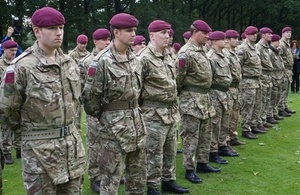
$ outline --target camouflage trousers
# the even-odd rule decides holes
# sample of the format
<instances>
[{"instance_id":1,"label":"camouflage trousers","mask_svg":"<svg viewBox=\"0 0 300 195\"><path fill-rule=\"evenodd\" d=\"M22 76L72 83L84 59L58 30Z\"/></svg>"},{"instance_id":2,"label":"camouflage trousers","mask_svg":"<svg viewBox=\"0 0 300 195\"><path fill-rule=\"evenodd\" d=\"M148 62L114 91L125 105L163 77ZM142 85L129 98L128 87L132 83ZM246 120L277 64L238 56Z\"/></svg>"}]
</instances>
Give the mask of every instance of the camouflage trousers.
<instances>
[{"instance_id":1,"label":"camouflage trousers","mask_svg":"<svg viewBox=\"0 0 300 195\"><path fill-rule=\"evenodd\" d=\"M195 164L194 159L199 163L208 163L209 159L210 147L212 135L211 122L211 118L206 119L202 120L190 115L183 114L181 117L181 126L183 142L183 165L186 170L195 170Z\"/></svg>"},{"instance_id":2,"label":"camouflage trousers","mask_svg":"<svg viewBox=\"0 0 300 195\"><path fill-rule=\"evenodd\" d=\"M216 115L211 118L212 137L210 151L211 153L215 153L218 152L219 147L222 146L227 146L227 142L230 141L229 136L230 132L229 127L229 110L226 110L221 102L217 98L212 98L212 103L214 106L216 111Z\"/></svg>"},{"instance_id":3,"label":"camouflage trousers","mask_svg":"<svg viewBox=\"0 0 300 195\"><path fill-rule=\"evenodd\" d=\"M263 124L263 122L261 118L261 114L262 104L261 99L262 101L261 92L262 92L261 85L260 86L260 87L256 89L255 103L254 105L252 119L251 123L251 127L257 127L259 125Z\"/></svg>"},{"instance_id":4,"label":"camouflage trousers","mask_svg":"<svg viewBox=\"0 0 300 195\"><path fill-rule=\"evenodd\" d=\"M237 88L230 88L229 91L230 91L230 95L229 120L229 131L230 129L229 135L231 140L236 139L237 139L238 134L237 130L240 113L240 104L239 89Z\"/></svg>"},{"instance_id":5,"label":"camouflage trousers","mask_svg":"<svg viewBox=\"0 0 300 195\"><path fill-rule=\"evenodd\" d=\"M87 143L88 163L88 170L89 178L93 180L99 180L100 175L99 164L97 159L99 150L100 150L100 140L98 128L99 122L97 118L87 115L87 120L86 135Z\"/></svg>"},{"instance_id":6,"label":"camouflage trousers","mask_svg":"<svg viewBox=\"0 0 300 195\"><path fill-rule=\"evenodd\" d=\"M246 132L251 131L252 120L253 118L255 105L258 98L258 91L260 91L260 89L258 88L241 88L240 91L241 99L240 97L241 115L241 121L242 131Z\"/></svg>"},{"instance_id":7,"label":"camouflage trousers","mask_svg":"<svg viewBox=\"0 0 300 195\"><path fill-rule=\"evenodd\" d=\"M270 114L268 115L272 117L273 117L275 113L276 115L278 110L277 109L279 102L280 91L282 91L282 87L281 85L279 86L274 86L273 84L271 95L271 107L272 109Z\"/></svg>"},{"instance_id":8,"label":"camouflage trousers","mask_svg":"<svg viewBox=\"0 0 300 195\"><path fill-rule=\"evenodd\" d=\"M21 148L21 133L19 129L14 131L12 131L5 125L1 125L2 134L2 138L3 152L5 154L11 154L11 149L13 144L16 150ZM12 136L13 134L13 138L12 140Z\"/></svg>"},{"instance_id":9,"label":"camouflage trousers","mask_svg":"<svg viewBox=\"0 0 300 195\"><path fill-rule=\"evenodd\" d=\"M261 101L260 101L262 106L261 109L261 118L263 123L267 123L266 122L267 117L270 117L269 112L270 114L270 110L272 110L271 105L271 99L272 87L267 87L265 86L261 88Z\"/></svg>"},{"instance_id":10,"label":"camouflage trousers","mask_svg":"<svg viewBox=\"0 0 300 195\"><path fill-rule=\"evenodd\" d=\"M285 75L283 79L281 91L279 91L279 98L278 109L279 111L283 111L286 108L288 108L288 95L291 81L290 83L289 77Z\"/></svg>"},{"instance_id":11,"label":"camouflage trousers","mask_svg":"<svg viewBox=\"0 0 300 195\"><path fill-rule=\"evenodd\" d=\"M23 172L23 177L25 189L27 193L27 194L42 195L80 195L81 193L80 189L80 185L82 177L78 177L70 180L66 183L61 184L57 185L54 185L51 180L47 173L41 174L37 174L35 175L31 173Z\"/></svg>"},{"instance_id":12,"label":"camouflage trousers","mask_svg":"<svg viewBox=\"0 0 300 195\"><path fill-rule=\"evenodd\" d=\"M143 195L145 190L146 182L146 153L145 149L138 149L134 151L126 153L121 147L119 142L114 140L105 139L101 138L100 143L101 143L99 153L98 160L100 167L100 181L101 179L100 188L100 195L117 195L120 181L125 169L125 190L126 194L135 195Z\"/></svg>"},{"instance_id":13,"label":"camouflage trousers","mask_svg":"<svg viewBox=\"0 0 300 195\"><path fill-rule=\"evenodd\" d=\"M166 124L161 120L153 120L149 119L149 121L145 116L146 134L146 139L147 161L147 186L154 188L156 188L161 184L161 180L166 181L172 180L176 180L176 161L177 139L177 134L176 136L177 128L177 123Z\"/></svg>"},{"instance_id":14,"label":"camouflage trousers","mask_svg":"<svg viewBox=\"0 0 300 195\"><path fill-rule=\"evenodd\" d=\"M75 121L75 125L79 132L80 135L81 133L81 121L82 111L82 107L80 106L78 106L76 112Z\"/></svg>"}]
</instances>

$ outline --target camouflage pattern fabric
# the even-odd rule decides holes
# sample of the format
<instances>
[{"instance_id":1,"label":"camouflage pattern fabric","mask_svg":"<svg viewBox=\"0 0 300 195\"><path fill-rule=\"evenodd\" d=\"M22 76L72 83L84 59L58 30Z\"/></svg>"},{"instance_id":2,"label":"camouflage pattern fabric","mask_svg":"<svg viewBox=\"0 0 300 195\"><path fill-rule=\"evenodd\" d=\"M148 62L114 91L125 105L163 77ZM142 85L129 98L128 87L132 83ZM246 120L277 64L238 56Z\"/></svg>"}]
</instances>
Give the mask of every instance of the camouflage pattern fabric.
<instances>
[{"instance_id":1,"label":"camouflage pattern fabric","mask_svg":"<svg viewBox=\"0 0 300 195\"><path fill-rule=\"evenodd\" d=\"M176 161L177 139L176 133L177 127L176 125L180 118L179 110L177 100L176 72L176 68L172 63L173 59L167 49L162 52L155 52L156 48L150 42L144 50L139 54L139 58L142 68L142 82L143 84L141 97L141 101L151 101L165 103L171 103L169 107L157 107L149 105L142 105L141 107L146 126L147 169L147 186L155 188L160 184L161 180L165 181L176 180Z\"/></svg>"},{"instance_id":2,"label":"camouflage pattern fabric","mask_svg":"<svg viewBox=\"0 0 300 195\"><path fill-rule=\"evenodd\" d=\"M71 51L70 51L69 55L76 63L80 68L80 60L84 58L86 56L90 54L90 52L86 50L87 51L79 51L78 47L76 47ZM80 105L77 109L76 116L75 125L77 128L80 134L81 132L81 117L82 109ZM81 81L82 83L82 80Z\"/></svg>"},{"instance_id":3,"label":"camouflage pattern fabric","mask_svg":"<svg viewBox=\"0 0 300 195\"><path fill-rule=\"evenodd\" d=\"M209 159L210 147L212 135L211 122L211 118L209 118L202 120L187 114L182 114L182 121L181 125L183 130L182 134L184 150L183 151L183 165L186 170L194 170L196 169L194 160L199 163L208 163Z\"/></svg>"},{"instance_id":4,"label":"camouflage pattern fabric","mask_svg":"<svg viewBox=\"0 0 300 195\"><path fill-rule=\"evenodd\" d=\"M270 56L273 67L272 78L272 86L270 112L268 115L270 116L274 116L274 114L277 114L277 109L279 101L280 92L282 91L282 84L284 76L284 67L283 60L279 54L279 51L271 46L270 45L269 52Z\"/></svg>"},{"instance_id":5,"label":"camouflage pattern fabric","mask_svg":"<svg viewBox=\"0 0 300 195\"><path fill-rule=\"evenodd\" d=\"M56 53L56 61L47 58L44 53L39 47L37 42L12 62L12 65L7 68L1 83L0 98L1 122L6 121L9 128L13 129L20 126L20 131L25 134L34 131L52 131L56 129L68 128L71 133L61 137L45 139L42 134L31 140L22 140L22 170L24 181L24 185L28 194L32 194L32 189L39 192L45 181L36 179L45 174L55 188L61 184L67 184L73 180L78 180L84 173L85 159L85 153L81 138L77 133L74 125L75 111L79 104L80 91L79 69L73 60L63 54L62 50L58 49ZM56 192L61 193L57 188ZM79 192L79 184L77 190ZM77 189L72 189L73 192Z\"/></svg>"},{"instance_id":6,"label":"camouflage pattern fabric","mask_svg":"<svg viewBox=\"0 0 300 195\"><path fill-rule=\"evenodd\" d=\"M294 62L292 53L290 49L289 42L288 40L283 37L282 37L279 42L279 47L280 45L281 50L280 54L283 60L284 65L285 69L285 73L283 82L282 86L282 90L280 93L279 105L278 109L281 111L282 111L286 108L288 108L288 96L290 85L292 81L292 77L293 73L292 74L293 64Z\"/></svg>"},{"instance_id":7,"label":"camouflage pattern fabric","mask_svg":"<svg viewBox=\"0 0 300 195\"><path fill-rule=\"evenodd\" d=\"M242 79L239 86L240 92L241 98L240 96L241 114L241 121L242 131L251 131L251 127L254 121L256 126L260 121L260 102L256 102L260 99L260 93L258 93L260 89L260 82L259 78L261 74L262 70L260 58L257 54L255 47L247 39L238 47L238 55L241 63L242 75Z\"/></svg>"},{"instance_id":8,"label":"camouflage pattern fabric","mask_svg":"<svg viewBox=\"0 0 300 195\"><path fill-rule=\"evenodd\" d=\"M210 152L213 153L218 152L218 148L221 146L227 146L227 141L229 141L229 132L230 134L229 125L229 108L231 107L230 103L230 99L228 90L231 84L232 80L231 71L229 65L229 61L222 52L216 50L213 48L210 50L212 51L210 56L208 56L209 58L213 74L212 77L212 84L211 95L212 103L214 106L216 111L216 115L211 119L212 125L212 136L211 147ZM213 87L219 87L227 91L220 90Z\"/></svg>"},{"instance_id":9,"label":"camouflage pattern fabric","mask_svg":"<svg viewBox=\"0 0 300 195\"><path fill-rule=\"evenodd\" d=\"M98 157L98 153L100 149L100 139L98 131L98 127L99 123L98 119L87 114L86 119L86 135L88 159L88 170L89 178L93 180L99 180L100 175L99 164L97 159ZM83 89L87 74L89 66L92 64L94 57L96 57L97 53L95 49L93 49L93 51L80 60L79 69L80 67L80 76L82 89Z\"/></svg>"},{"instance_id":10,"label":"camouflage pattern fabric","mask_svg":"<svg viewBox=\"0 0 300 195\"><path fill-rule=\"evenodd\" d=\"M237 130L240 113L240 96L239 89L238 87L242 77L241 71L241 67L240 62L238 56L235 51L229 48L224 48L223 50L224 54L227 58L229 61L229 66L231 71L232 81L232 82L229 89L229 95L230 101L229 106L230 104L229 111L229 128L230 132L229 135L231 140L236 139L237 139L238 134Z\"/></svg>"},{"instance_id":11,"label":"camouflage pattern fabric","mask_svg":"<svg viewBox=\"0 0 300 195\"><path fill-rule=\"evenodd\" d=\"M270 112L272 84L272 75L273 67L270 56L269 51L269 44L265 43L261 40L255 45L256 49L260 58L262 67L262 73L260 77L261 85L261 112L261 118L263 123L266 123L266 119L269 112Z\"/></svg>"},{"instance_id":12,"label":"camouflage pattern fabric","mask_svg":"<svg viewBox=\"0 0 300 195\"><path fill-rule=\"evenodd\" d=\"M201 160L199 163L204 163L208 162L211 139L211 128L207 128L210 124L210 118L215 115L215 111L211 101L209 92L212 82L212 72L210 64L205 52L203 46L199 47L190 39L179 51L176 61L174 62L177 68L177 86L179 94L180 103L179 105L181 117L181 127L183 142L183 163L185 168L189 170L194 170L194 158L196 161ZM186 89L186 87L194 88L199 90L198 92Z\"/></svg>"},{"instance_id":13,"label":"camouflage pattern fabric","mask_svg":"<svg viewBox=\"0 0 300 195\"><path fill-rule=\"evenodd\" d=\"M89 68L87 77L82 97L86 113L91 116L99 119L98 133L100 138L100 150L98 156L100 171L100 177L101 181L100 188L100 194L111 195L117 194L120 180L123 173L125 172L125 191L129 194L143 194L146 183L146 154L145 147L146 143L145 130L145 126L139 108L135 108L119 110L103 110L104 106L116 102L125 101L130 102L137 101L141 90L141 65L133 53L129 49L126 56L121 56L115 49L113 40L108 47L100 52L95 58L92 64Z\"/></svg>"}]
</instances>

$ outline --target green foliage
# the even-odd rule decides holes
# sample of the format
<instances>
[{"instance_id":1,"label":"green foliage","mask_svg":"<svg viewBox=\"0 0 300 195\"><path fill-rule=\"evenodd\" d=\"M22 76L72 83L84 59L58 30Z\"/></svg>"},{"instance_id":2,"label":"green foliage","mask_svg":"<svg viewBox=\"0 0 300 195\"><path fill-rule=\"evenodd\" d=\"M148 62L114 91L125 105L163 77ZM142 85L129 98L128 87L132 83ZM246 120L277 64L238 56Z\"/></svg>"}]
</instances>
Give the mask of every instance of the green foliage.
<instances>
[{"instance_id":1,"label":"green foliage","mask_svg":"<svg viewBox=\"0 0 300 195\"><path fill-rule=\"evenodd\" d=\"M268 131L266 135L259 135L259 139L255 140L240 139L246 142L246 145L235 147L241 156L234 158L227 157L229 164L220 166L216 164L211 163L212 166L221 167L223 173L215 174L199 174L203 180L203 184L193 184L184 179L184 175L185 171L182 165L182 154L177 155L177 182L182 185L189 188L192 195L204 194L215 195L219 194L230 195L237 195L241 194L250 195L257 194L261 195L278 194L289 194L291 195L298 194L300 190L299 176L300 160L300 150L299 146L300 134L300 94L290 94L289 101L289 106L298 112L291 117L286 118L273 128ZM5 166L3 174L3 194L16 195L21 195L25 194L21 173L21 161L14 158L15 164ZM87 172L86 172L84 182L84 188L83 195L95 195L91 192ZM85 145L86 138L85 129L86 122L84 113L82 116L82 137ZM124 194L124 186L121 186L119 192L120 195ZM181 147L180 141L178 146ZM240 128L238 132L242 132ZM13 149L13 151L13 157L15 154Z\"/></svg>"}]
</instances>

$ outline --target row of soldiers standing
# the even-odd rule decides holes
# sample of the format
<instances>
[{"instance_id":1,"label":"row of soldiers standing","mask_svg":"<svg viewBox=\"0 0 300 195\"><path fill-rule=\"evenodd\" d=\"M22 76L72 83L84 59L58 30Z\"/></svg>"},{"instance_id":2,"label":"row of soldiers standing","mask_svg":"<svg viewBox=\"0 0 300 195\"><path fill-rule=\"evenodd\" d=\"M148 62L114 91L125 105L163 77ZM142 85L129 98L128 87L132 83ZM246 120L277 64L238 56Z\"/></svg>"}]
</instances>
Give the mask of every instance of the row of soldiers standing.
<instances>
[{"instance_id":1,"label":"row of soldiers standing","mask_svg":"<svg viewBox=\"0 0 300 195\"><path fill-rule=\"evenodd\" d=\"M254 46L258 30L254 27L245 28L246 40L236 51L239 34L233 30L213 32L207 23L201 20L194 21L190 27L191 36L175 57L170 48L170 39L171 25L161 20L155 20L149 24L148 29L150 41L144 49L134 54L130 48L134 41L138 20L131 15L122 13L114 16L110 21L111 31L104 29L97 29L93 35L95 46L93 52L77 63L81 68L82 101L88 118L87 127L89 162L89 171L92 189L103 194L117 194L121 177L125 173L125 191L129 194L144 194L144 186L148 186L147 194L159 194L158 185L161 185L163 192L188 193L189 189L179 186L176 182L176 155L177 141L176 137L177 123L181 124L180 134L183 140L183 163L186 170L185 178L194 183L203 182L195 172L221 172L219 168L212 167L207 163L211 161L220 164L228 164L221 156L239 156L229 144L229 137L233 139L230 143L243 144L237 138L236 132L239 110L239 90L244 91L241 95L242 136L250 139L257 138L253 133L265 133L267 125L261 108L255 109L260 100L262 91L261 77L270 77L273 71L289 79L288 71L282 72L290 67L283 62L290 57L284 45L278 50L279 36L273 34L269 55L274 57L281 68L278 72L274 65L265 72L258 50ZM80 92L79 72L72 61L59 50L62 41L64 18L57 10L48 7L37 10L32 17L33 29L38 41L27 50L6 69L1 84L1 123L6 122L11 127L19 126L22 136L22 160L24 184L27 193L46 193L81 194L80 182L83 174L84 152L80 136L75 130L80 128L77 115L77 124L75 118L75 111L79 114L80 108L78 103ZM287 117L290 111L285 104L281 106L276 99L271 114L265 117L266 122L275 122L273 109L277 106L280 114ZM290 34L291 28L284 28L282 40L288 43L288 37L284 34ZM205 53L205 45L209 38L213 47ZM261 28L262 35L271 34L268 28ZM80 36L77 41L86 40L86 36ZM51 32L56 33L55 39L51 39ZM110 42L111 32L114 40ZM282 59L278 52L282 51Z\"/></svg>"},{"instance_id":2,"label":"row of soldiers standing","mask_svg":"<svg viewBox=\"0 0 300 195\"><path fill-rule=\"evenodd\" d=\"M170 154L170 147L173 154L174 143L170 144L169 139L175 135L177 121L181 124L181 134L183 141L183 150L184 166L186 170L185 178L194 183L203 182L194 172L218 172L222 170L208 165L209 161L221 164L228 164L227 160L223 159L219 156L229 156L234 157L240 155L230 146L245 144L238 139L237 127L240 113L242 124L242 136L249 139L256 139L258 133L263 133L283 118L279 116L290 116L294 111L289 110L287 106L287 99L290 74L291 54L288 44L291 34L291 28L287 27L282 30L282 38L278 35L274 34L270 28L264 27L259 30L253 26L247 27L244 32L245 40L239 45L239 33L233 29L225 32L217 31L212 32L208 24L200 20L195 21L191 26L189 39L175 57L170 48L170 39L173 35L172 29L163 21L158 20L150 24L155 26L154 30L149 30L150 40L146 48L139 51L134 49L137 44L144 45L145 39L141 35L136 37L133 49L142 66L142 92L139 98L146 127L147 140L146 145L148 165L148 175L147 180L148 194L157 194L158 179L152 179L152 175L161 173L163 178L174 178L175 173L166 172L174 165L174 156L169 156L172 163L168 164L159 160L162 154L165 156ZM158 42L163 43L163 39L151 38L151 32L158 32L168 30L169 41L164 40L169 45L161 46ZM91 64L92 58L81 60L84 68L83 77L87 71L87 65ZM91 181L100 185L100 179L95 178ZM162 163L163 167L158 173L154 173ZM258 32L261 36L260 42L256 43ZM178 185L174 192L182 192ZM177 103L177 91L180 102ZM87 37L83 43L87 44ZM96 184L91 187L97 189ZM76 49L70 53L75 54ZM91 160L95 155L89 156ZM95 120L92 124L96 124Z\"/></svg>"}]
</instances>

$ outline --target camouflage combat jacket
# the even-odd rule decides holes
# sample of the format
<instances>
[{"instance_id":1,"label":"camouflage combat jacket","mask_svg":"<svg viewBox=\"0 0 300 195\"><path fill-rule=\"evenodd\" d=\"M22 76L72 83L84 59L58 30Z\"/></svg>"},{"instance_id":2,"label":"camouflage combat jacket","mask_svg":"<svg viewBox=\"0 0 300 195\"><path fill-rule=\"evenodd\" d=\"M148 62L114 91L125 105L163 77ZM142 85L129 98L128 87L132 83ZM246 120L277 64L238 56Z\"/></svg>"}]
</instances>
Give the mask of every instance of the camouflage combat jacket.
<instances>
[{"instance_id":1,"label":"camouflage combat jacket","mask_svg":"<svg viewBox=\"0 0 300 195\"><path fill-rule=\"evenodd\" d=\"M241 64L242 75L242 79L239 86L241 88L259 88L260 84L260 82L259 78L262 72L261 62L256 50L254 46L249 43L249 41L245 40L240 46L238 50L238 54Z\"/></svg>"},{"instance_id":2,"label":"camouflage combat jacket","mask_svg":"<svg viewBox=\"0 0 300 195\"><path fill-rule=\"evenodd\" d=\"M285 69L290 70L294 69L293 68L294 61L292 52L291 51L288 40L287 40L283 37L282 37L279 42L279 45L282 51L281 53L281 57L282 57L285 68Z\"/></svg>"},{"instance_id":3,"label":"camouflage combat jacket","mask_svg":"<svg viewBox=\"0 0 300 195\"><path fill-rule=\"evenodd\" d=\"M86 50L84 51L79 51L78 47L77 46L71 51L70 51L69 55L74 61L75 59L76 64L79 64L81 59L83 58L90 53L90 52Z\"/></svg>"},{"instance_id":4,"label":"camouflage combat jacket","mask_svg":"<svg viewBox=\"0 0 300 195\"><path fill-rule=\"evenodd\" d=\"M279 51L271 46L270 45L269 52L271 61L273 66L272 81L273 85L278 87L281 86L283 79L285 71L284 71L285 69L282 57L279 55Z\"/></svg>"},{"instance_id":5,"label":"camouflage combat jacket","mask_svg":"<svg viewBox=\"0 0 300 195\"><path fill-rule=\"evenodd\" d=\"M1 76L6 68L10 65L10 61L3 56L5 55L2 55L0 59L0 79L1 77Z\"/></svg>"},{"instance_id":6,"label":"camouflage combat jacket","mask_svg":"<svg viewBox=\"0 0 300 195\"><path fill-rule=\"evenodd\" d=\"M140 94L142 85L141 80L141 65L131 50L129 48L126 56L119 55L114 46L114 41L112 41L108 47L103 50L94 58L93 62L89 68L82 96L83 100L84 108L87 114L92 116L98 118L100 123L99 128L100 137L104 140L111 140L118 141L125 152L130 152L145 147L145 129L139 107L136 105Z\"/></svg>"},{"instance_id":7,"label":"camouflage combat jacket","mask_svg":"<svg viewBox=\"0 0 300 195\"><path fill-rule=\"evenodd\" d=\"M272 76L273 66L270 58L269 49L269 45L260 40L255 46L256 49L261 61L262 71L262 73L260 77L261 83L263 87L272 87Z\"/></svg>"},{"instance_id":8,"label":"camouflage combat jacket","mask_svg":"<svg viewBox=\"0 0 300 195\"><path fill-rule=\"evenodd\" d=\"M94 48L92 52L88 54L80 60L79 65L80 72L80 76L82 91L84 87L84 83L86 79L87 72L89 67L92 63L94 58L95 58L98 53L95 49Z\"/></svg>"},{"instance_id":9,"label":"camouflage combat jacket","mask_svg":"<svg viewBox=\"0 0 300 195\"><path fill-rule=\"evenodd\" d=\"M78 67L71 58L63 54L62 50L58 49L56 53L56 62L46 57L45 53L41 50L36 42L33 46L24 51L19 57L13 60L12 65L7 68L1 81L0 99L1 121L5 121L11 128L19 126L22 134L22 155L23 171L36 175L47 173L55 185L65 183L72 179L82 176L84 174L85 158L84 160L85 153L81 139L76 128L73 124L77 107L79 105L80 89L79 71ZM61 137L51 138L52 134L58 133ZM34 138L28 137L28 134ZM44 167L41 170L40 166Z\"/></svg>"},{"instance_id":10,"label":"camouflage combat jacket","mask_svg":"<svg viewBox=\"0 0 300 195\"><path fill-rule=\"evenodd\" d=\"M163 53L161 52L156 52L154 47L150 41L146 48L139 54L138 59L140 60L142 68L142 80L143 86L141 95L142 105L142 110L145 118L151 118L151 120L160 120L162 119L165 124L169 124L180 121L180 116L178 107L177 96L176 73L176 67L172 64L173 60L170 54L166 49ZM151 106L151 102L156 102L167 103L165 107L163 106L157 107ZM147 106L146 102L150 102Z\"/></svg>"},{"instance_id":11,"label":"camouflage combat jacket","mask_svg":"<svg viewBox=\"0 0 300 195\"><path fill-rule=\"evenodd\" d=\"M238 87L242 77L241 70L240 60L239 59L237 55L234 50L233 50L229 48L225 48L224 47L223 52L225 56L229 61L229 66L231 71L232 81L230 88L231 87L236 88Z\"/></svg>"},{"instance_id":12,"label":"camouflage combat jacket","mask_svg":"<svg viewBox=\"0 0 300 195\"><path fill-rule=\"evenodd\" d=\"M229 106L229 95L228 91L232 81L231 71L229 65L229 61L222 52L217 51L213 48L212 48L210 53L212 54L208 57L211 65L212 71L212 79L211 94L212 98L216 98L222 105L225 110L228 110Z\"/></svg>"},{"instance_id":13,"label":"camouflage combat jacket","mask_svg":"<svg viewBox=\"0 0 300 195\"><path fill-rule=\"evenodd\" d=\"M212 82L212 72L210 64L205 52L203 46L198 46L190 39L180 50L177 58L175 62L174 62L177 68L177 88L179 93L180 105L180 112L183 114L188 114L200 119L206 119L215 115L215 110L211 102L209 92Z\"/></svg>"}]
</instances>

